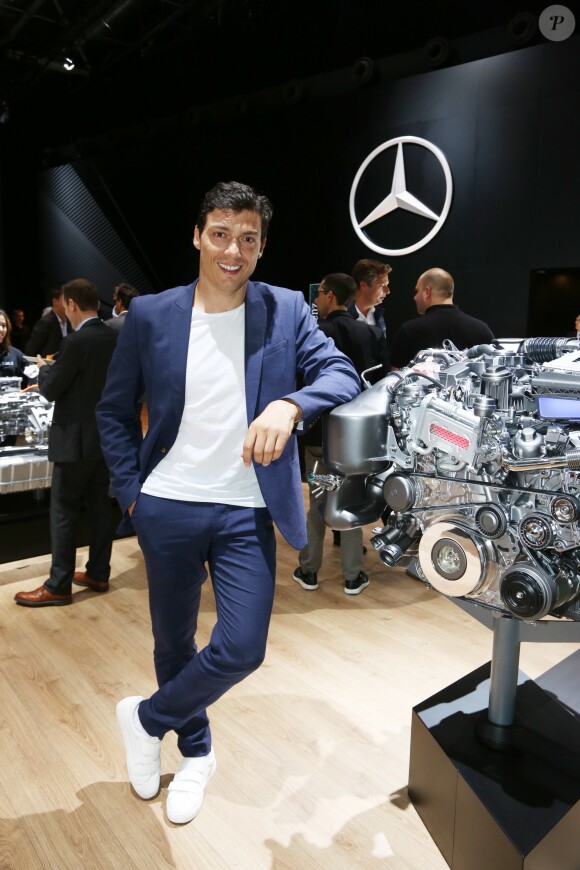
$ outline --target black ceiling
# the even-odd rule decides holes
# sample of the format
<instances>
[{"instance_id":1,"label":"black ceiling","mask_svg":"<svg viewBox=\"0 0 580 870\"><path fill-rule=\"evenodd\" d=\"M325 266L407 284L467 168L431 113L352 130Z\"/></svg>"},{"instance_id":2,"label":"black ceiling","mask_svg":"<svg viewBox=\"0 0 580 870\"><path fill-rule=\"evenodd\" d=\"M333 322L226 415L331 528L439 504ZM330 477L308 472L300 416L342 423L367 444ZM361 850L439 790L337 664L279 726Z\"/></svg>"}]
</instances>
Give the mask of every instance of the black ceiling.
<instances>
[{"instance_id":1,"label":"black ceiling","mask_svg":"<svg viewBox=\"0 0 580 870\"><path fill-rule=\"evenodd\" d=\"M248 94L352 65L362 56L377 59L421 49L434 37L453 39L511 26L511 45L517 48L519 31L548 4L522 0L485 3L366 0L115 0L0 0L0 119L33 134L41 147L93 136L150 118L160 118L242 94ZM65 57L74 61L74 69L67 72L63 65Z\"/></svg>"}]
</instances>

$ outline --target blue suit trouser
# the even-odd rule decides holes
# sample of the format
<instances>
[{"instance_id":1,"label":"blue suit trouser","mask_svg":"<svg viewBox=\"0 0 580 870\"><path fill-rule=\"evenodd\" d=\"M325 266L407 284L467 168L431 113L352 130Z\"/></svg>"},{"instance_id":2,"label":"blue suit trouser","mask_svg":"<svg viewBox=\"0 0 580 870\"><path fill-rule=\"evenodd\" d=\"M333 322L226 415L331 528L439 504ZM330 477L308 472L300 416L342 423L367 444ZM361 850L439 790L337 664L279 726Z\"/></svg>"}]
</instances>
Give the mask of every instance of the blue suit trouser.
<instances>
[{"instance_id":1,"label":"blue suit trouser","mask_svg":"<svg viewBox=\"0 0 580 870\"><path fill-rule=\"evenodd\" d=\"M183 756L204 756L211 750L211 736L206 708L233 686L259 667L264 658L275 589L276 547L272 520L267 508L249 508L220 504L178 501L151 496L141 493L131 516L146 563L154 645L154 660L159 690L139 705L139 717L147 733L162 738L170 729L178 733L178 746ZM207 646L198 651L195 639L202 586L207 577L206 565L209 570L216 600L217 619Z\"/></svg>"}]
</instances>

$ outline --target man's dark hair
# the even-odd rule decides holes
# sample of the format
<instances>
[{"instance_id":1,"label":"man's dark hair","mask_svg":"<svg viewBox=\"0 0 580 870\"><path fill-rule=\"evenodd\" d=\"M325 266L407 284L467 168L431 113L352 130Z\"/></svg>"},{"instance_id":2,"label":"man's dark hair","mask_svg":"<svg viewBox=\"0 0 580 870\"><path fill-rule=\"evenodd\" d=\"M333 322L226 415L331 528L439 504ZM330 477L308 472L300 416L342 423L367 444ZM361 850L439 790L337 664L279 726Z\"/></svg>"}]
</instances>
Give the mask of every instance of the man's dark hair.
<instances>
[{"instance_id":1,"label":"man's dark hair","mask_svg":"<svg viewBox=\"0 0 580 870\"><path fill-rule=\"evenodd\" d=\"M353 278L345 273L331 273L323 278L321 283L323 283L326 290L331 290L335 295L338 305L345 306L349 303L356 293L357 286Z\"/></svg>"},{"instance_id":2,"label":"man's dark hair","mask_svg":"<svg viewBox=\"0 0 580 870\"><path fill-rule=\"evenodd\" d=\"M86 279L75 279L63 285L62 289L65 301L71 299L75 301L81 311L98 311L100 302L97 288L92 282Z\"/></svg>"},{"instance_id":3,"label":"man's dark hair","mask_svg":"<svg viewBox=\"0 0 580 870\"><path fill-rule=\"evenodd\" d=\"M120 301L124 308L128 310L133 298L140 295L138 289L127 283L119 283L114 289L114 298Z\"/></svg>"},{"instance_id":4,"label":"man's dark hair","mask_svg":"<svg viewBox=\"0 0 580 870\"><path fill-rule=\"evenodd\" d=\"M351 274L358 288L361 283L373 284L377 277L385 276L393 270L390 265L374 259L360 259L353 267Z\"/></svg>"},{"instance_id":5,"label":"man's dark hair","mask_svg":"<svg viewBox=\"0 0 580 870\"><path fill-rule=\"evenodd\" d=\"M53 287L50 292L50 299L52 305L53 300L57 299L61 297L63 293L63 289L61 285L60 287Z\"/></svg>"},{"instance_id":6,"label":"man's dark hair","mask_svg":"<svg viewBox=\"0 0 580 870\"><path fill-rule=\"evenodd\" d=\"M235 181L228 182L219 182L205 195L199 210L196 224L201 235L204 228L208 214L215 209L231 211L237 213L247 210L257 213L261 219L261 239L266 240L273 211L272 205L266 196L258 194L252 187Z\"/></svg>"}]
</instances>

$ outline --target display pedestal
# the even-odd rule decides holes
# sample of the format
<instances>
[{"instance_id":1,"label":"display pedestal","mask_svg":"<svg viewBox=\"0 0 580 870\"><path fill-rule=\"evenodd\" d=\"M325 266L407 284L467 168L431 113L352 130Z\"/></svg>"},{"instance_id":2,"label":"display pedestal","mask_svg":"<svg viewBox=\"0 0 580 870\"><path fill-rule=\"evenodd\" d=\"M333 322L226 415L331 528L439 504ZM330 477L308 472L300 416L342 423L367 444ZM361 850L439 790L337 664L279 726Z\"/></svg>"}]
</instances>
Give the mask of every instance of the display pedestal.
<instances>
[{"instance_id":1,"label":"display pedestal","mask_svg":"<svg viewBox=\"0 0 580 870\"><path fill-rule=\"evenodd\" d=\"M412 721L409 795L416 809L449 866L456 870L577 870L580 866L580 718L569 703L557 700L563 671L568 666L564 662L543 675L538 684L518 672L513 723L510 728L509 748L499 751L483 744L477 737L478 726L487 721L490 692L491 663L486 664L414 708Z\"/></svg>"}]
</instances>

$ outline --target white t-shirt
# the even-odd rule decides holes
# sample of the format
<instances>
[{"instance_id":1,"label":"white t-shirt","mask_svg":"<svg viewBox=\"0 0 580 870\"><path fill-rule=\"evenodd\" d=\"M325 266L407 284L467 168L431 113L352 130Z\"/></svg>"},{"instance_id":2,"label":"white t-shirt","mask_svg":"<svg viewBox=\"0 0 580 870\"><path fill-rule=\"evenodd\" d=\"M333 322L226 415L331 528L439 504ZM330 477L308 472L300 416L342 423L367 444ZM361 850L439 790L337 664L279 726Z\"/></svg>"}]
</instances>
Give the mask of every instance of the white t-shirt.
<instances>
[{"instance_id":1,"label":"white t-shirt","mask_svg":"<svg viewBox=\"0 0 580 870\"><path fill-rule=\"evenodd\" d=\"M186 375L185 404L178 434L173 446L144 482L141 492L165 498L188 501L220 503L252 507L265 507L253 465L247 469L242 460L242 447L248 428L245 388L245 303L232 311L208 314L193 308L192 313Z\"/></svg>"}]
</instances>

